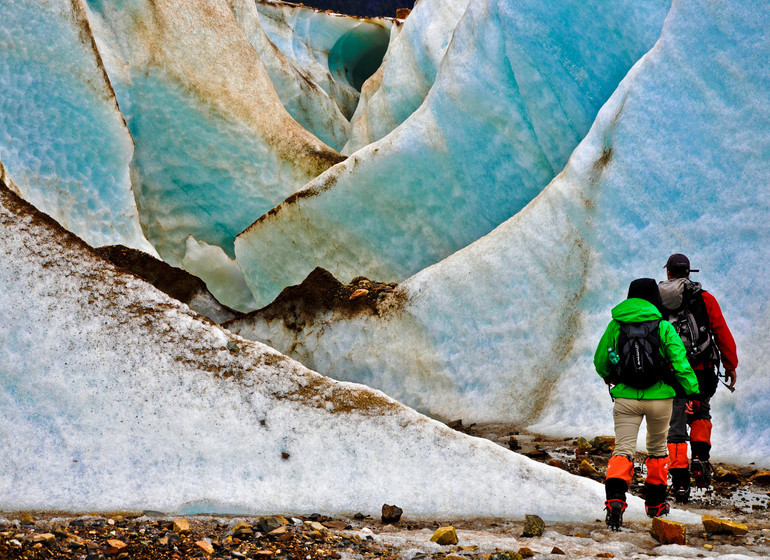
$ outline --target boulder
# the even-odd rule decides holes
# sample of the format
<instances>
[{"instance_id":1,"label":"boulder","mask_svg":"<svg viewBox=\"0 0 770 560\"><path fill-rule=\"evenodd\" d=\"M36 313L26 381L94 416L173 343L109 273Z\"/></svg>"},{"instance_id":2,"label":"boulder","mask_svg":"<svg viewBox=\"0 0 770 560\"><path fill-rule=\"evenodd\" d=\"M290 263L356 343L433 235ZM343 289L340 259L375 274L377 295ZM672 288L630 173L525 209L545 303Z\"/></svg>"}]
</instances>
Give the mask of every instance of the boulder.
<instances>
[{"instance_id":1,"label":"boulder","mask_svg":"<svg viewBox=\"0 0 770 560\"><path fill-rule=\"evenodd\" d=\"M761 470L749 478L749 482L750 482L762 485L770 485L770 471L765 470Z\"/></svg>"},{"instance_id":2,"label":"boulder","mask_svg":"<svg viewBox=\"0 0 770 560\"><path fill-rule=\"evenodd\" d=\"M454 526L445 526L437 529L433 535L430 540L440 545L454 545L458 543L457 535Z\"/></svg>"},{"instance_id":3,"label":"boulder","mask_svg":"<svg viewBox=\"0 0 770 560\"><path fill-rule=\"evenodd\" d=\"M525 518L524 530L523 531L522 536L527 537L533 537L542 536L545 526L544 522L539 516L535 515L531 515L527 514Z\"/></svg>"},{"instance_id":4,"label":"boulder","mask_svg":"<svg viewBox=\"0 0 770 560\"><path fill-rule=\"evenodd\" d=\"M655 517L652 521L652 525L650 533L652 537L662 544L673 544L686 545L686 526L681 523L663 519L659 517Z\"/></svg>"},{"instance_id":5,"label":"boulder","mask_svg":"<svg viewBox=\"0 0 770 560\"><path fill-rule=\"evenodd\" d=\"M404 511L399 507L392 505L384 504L382 507L381 519L383 523L395 523L399 521Z\"/></svg>"}]
</instances>

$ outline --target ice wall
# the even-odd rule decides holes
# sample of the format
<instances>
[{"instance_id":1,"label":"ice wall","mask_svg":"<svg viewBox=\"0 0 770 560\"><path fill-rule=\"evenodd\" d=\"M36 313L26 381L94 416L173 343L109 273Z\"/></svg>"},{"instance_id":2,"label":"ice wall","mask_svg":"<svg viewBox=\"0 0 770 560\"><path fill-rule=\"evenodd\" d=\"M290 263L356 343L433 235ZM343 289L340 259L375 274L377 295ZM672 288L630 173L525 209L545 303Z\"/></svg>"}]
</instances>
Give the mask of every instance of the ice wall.
<instances>
[{"instance_id":1,"label":"ice wall","mask_svg":"<svg viewBox=\"0 0 770 560\"><path fill-rule=\"evenodd\" d=\"M342 151L348 155L369 144L381 139L403 122L422 104L435 79L439 64L446 51L457 23L467 7L469 0L421 0L409 15L400 31L392 40L379 72L364 85L357 108L351 119L352 128L350 138Z\"/></svg>"},{"instance_id":2,"label":"ice wall","mask_svg":"<svg viewBox=\"0 0 770 560\"><path fill-rule=\"evenodd\" d=\"M347 141L350 129L350 124L336 103L302 68L298 67L271 42L260 25L258 12L254 0L227 0L236 18L243 28L265 67L281 101L288 112L297 122L335 150L341 150ZM325 14L318 14L319 19Z\"/></svg>"},{"instance_id":3,"label":"ice wall","mask_svg":"<svg viewBox=\"0 0 770 560\"><path fill-rule=\"evenodd\" d=\"M593 351L616 303L625 298L629 282L638 277L662 278L667 255L683 251L701 272L693 276L717 297L736 339L740 358L738 390L732 395L721 389L713 400L715 457L735 461L757 461L770 466L770 424L766 404L770 398L770 383L764 370L770 326L766 293L770 269L770 202L766 186L770 177L770 67L770 44L765 39L770 9L764 2L705 4L693 0L675 2L658 43L631 71L598 114L592 129L572 155L564 171L522 211L476 243L410 278L379 309L379 316L345 317L331 313L305 325L300 334L272 321L230 327L245 336L255 335L280 349L296 348L295 356L321 371L371 385L406 403L437 416L475 420L510 420L532 424L535 429L558 434L612 433L610 398L592 368Z\"/></svg>"},{"instance_id":4,"label":"ice wall","mask_svg":"<svg viewBox=\"0 0 770 560\"><path fill-rule=\"evenodd\" d=\"M383 503L396 503L412 516L452 513L456 516L520 516L534 512L547 519L590 520L601 514L603 490L600 484L539 463L485 440L468 437L420 415L370 388L324 378L266 346L235 337L133 276L122 273L58 225L0 185L0 250L6 256L0 269L0 303L5 319L0 324L0 499L0 509L51 509L99 511L129 509L309 513L379 513ZM633 497L627 518L642 519L641 500ZM698 521L681 513L680 520Z\"/></svg>"},{"instance_id":5,"label":"ice wall","mask_svg":"<svg viewBox=\"0 0 770 560\"><path fill-rule=\"evenodd\" d=\"M386 18L360 18L339 14L325 13L310 7L272 0L258 0L256 4L262 27L268 38L290 60L335 100L343 114L348 118L354 114L359 98L360 84L352 83L342 67L341 62L350 62L345 56L359 57L368 53L377 55L381 61L388 43L389 31L392 25L391 20ZM344 47L352 41L356 43L352 53Z\"/></svg>"},{"instance_id":6,"label":"ice wall","mask_svg":"<svg viewBox=\"0 0 770 560\"><path fill-rule=\"evenodd\" d=\"M358 275L385 281L399 281L478 239L527 204L560 169L589 127L597 111L635 61L650 48L659 35L668 3L662 0L607 2L568 1L552 5L536 1L474 1L458 26L430 94L421 108L387 137L364 148L313 181L238 235L235 254L259 305L270 302L285 286L298 283L319 265L345 282Z\"/></svg>"},{"instance_id":7,"label":"ice wall","mask_svg":"<svg viewBox=\"0 0 770 560\"><path fill-rule=\"evenodd\" d=\"M19 193L94 246L119 243L156 254L142 232L129 173L129 166L133 153L132 140L121 114L112 88L92 39L84 3L79 0L68 3L24 0L0 3L0 90L0 175L12 182Z\"/></svg>"},{"instance_id":8,"label":"ice wall","mask_svg":"<svg viewBox=\"0 0 770 560\"><path fill-rule=\"evenodd\" d=\"M188 236L223 249L232 258L234 236L283 198L342 158L296 122L283 107L262 62L225 0L140 0L128 2L89 1L89 16L122 110L136 144L132 170L142 224L164 260L178 266L183 258Z\"/></svg>"}]
</instances>

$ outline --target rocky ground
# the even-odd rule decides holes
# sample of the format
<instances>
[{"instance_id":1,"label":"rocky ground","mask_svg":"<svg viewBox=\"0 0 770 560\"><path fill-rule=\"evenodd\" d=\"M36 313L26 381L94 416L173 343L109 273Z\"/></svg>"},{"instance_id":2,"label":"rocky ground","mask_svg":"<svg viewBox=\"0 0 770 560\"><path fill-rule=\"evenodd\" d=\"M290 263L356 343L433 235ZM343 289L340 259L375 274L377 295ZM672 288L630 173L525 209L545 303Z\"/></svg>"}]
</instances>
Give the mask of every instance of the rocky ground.
<instances>
[{"instance_id":1,"label":"rocky ground","mask_svg":"<svg viewBox=\"0 0 770 560\"><path fill-rule=\"evenodd\" d=\"M119 559L258 558L268 560L367 559L374 558L416 560L514 560L518 558L643 558L651 555L668 558L717 557L733 559L770 557L770 474L751 465L717 464L713 488L695 491L692 502L682 507L698 514L710 514L745 525L746 530L720 534L706 531L706 526L687 526L687 545L662 544L650 536L650 522L625 523L622 531L612 533L605 528L599 505L594 523L546 523L541 536L522 536L530 530L522 520L464 519L413 519L405 511L397 522L385 523L381 517L356 516L332 518L319 515L250 517L198 515L179 518L156 512L75 515L58 512L8 512L0 515L0 559L32 559L71 558L81 560ZM471 435L487 438L523 454L580 475L601 479L614 442L609 437L588 441L582 438L553 439L516 430L506 425L463 426L460 420L449 425ZM457 542L451 537L448 545L431 542L438 528L453 526ZM638 473L631 491L639 493L643 473Z\"/></svg>"}]
</instances>

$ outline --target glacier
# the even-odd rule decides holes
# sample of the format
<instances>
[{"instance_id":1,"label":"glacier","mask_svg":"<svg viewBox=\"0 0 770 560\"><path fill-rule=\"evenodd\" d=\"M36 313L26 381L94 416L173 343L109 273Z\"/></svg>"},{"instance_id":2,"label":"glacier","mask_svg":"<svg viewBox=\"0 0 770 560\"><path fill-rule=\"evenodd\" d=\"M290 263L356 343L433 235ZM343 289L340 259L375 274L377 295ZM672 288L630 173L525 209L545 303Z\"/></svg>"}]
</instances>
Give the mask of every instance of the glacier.
<instances>
[{"instance_id":1,"label":"glacier","mask_svg":"<svg viewBox=\"0 0 770 560\"><path fill-rule=\"evenodd\" d=\"M0 270L0 304L7 318L0 325L0 401L3 413L0 425L0 509L99 511L154 508L166 511L264 513L379 513L383 503L396 502L412 517L450 512L458 516L517 516L532 512L550 520L592 520L603 505L602 485L533 461L486 440L466 436L417 413L372 388L325 378L262 344L241 339L189 310L183 305L97 256L93 249L0 184L0 249L8 256ZM643 520L642 500L632 497L628 519ZM697 523L697 515L676 511L675 519Z\"/></svg>"},{"instance_id":2,"label":"glacier","mask_svg":"<svg viewBox=\"0 0 770 560\"><path fill-rule=\"evenodd\" d=\"M341 151L347 156L368 144L381 139L403 122L422 104L435 79L438 67L448 47L454 30L468 4L468 0L420 0L405 21L403 28L394 33L381 66L377 72L364 83L356 110L351 119L350 138Z\"/></svg>"},{"instance_id":3,"label":"glacier","mask_svg":"<svg viewBox=\"0 0 770 560\"><path fill-rule=\"evenodd\" d=\"M121 244L157 255L142 231L128 167L135 152L132 139L120 112L112 86L92 40L84 1L68 2L20 0L0 3L0 89L0 176L21 195L94 246Z\"/></svg>"},{"instance_id":4,"label":"glacier","mask_svg":"<svg viewBox=\"0 0 770 560\"><path fill-rule=\"evenodd\" d=\"M638 277L662 278L667 255L683 251L701 272L694 277L717 297L737 341L740 361L737 393L718 392L712 402L714 458L770 463L770 433L767 410L770 388L763 366L770 326L766 294L770 263L767 184L770 177L770 68L770 45L765 39L770 10L764 2L705 4L693 1L675 2L656 44L631 70L598 114L593 126L557 177L521 211L478 241L408 279L372 313L353 316L328 310L299 328L255 315L227 324L231 331L259 339L293 355L316 370L378 388L402 402L440 418L474 421L510 420L550 434L611 433L611 400L591 364L595 344L610 318L610 308L625 296L629 282Z\"/></svg>"},{"instance_id":5,"label":"glacier","mask_svg":"<svg viewBox=\"0 0 770 560\"><path fill-rule=\"evenodd\" d=\"M399 281L436 262L487 233L522 208L560 171L572 151L588 130L595 114L634 62L652 46L659 35L669 2L659 0L607 2L561 1L557 7L537 1L487 0L472 3L458 24L427 99L415 113L386 137L356 152L309 183L240 233L235 240L235 255L259 306L269 303L285 286L301 282L316 266L322 266L344 282L359 274L384 281Z\"/></svg>"},{"instance_id":6,"label":"glacier","mask_svg":"<svg viewBox=\"0 0 770 560\"><path fill-rule=\"evenodd\" d=\"M89 18L94 36L136 147L130 168L143 229L163 259L177 267L183 260L188 237L220 248L232 258L234 237L256 218L328 167L344 158L298 124L284 108L253 45L226 0L174 0L122 2L88 0Z\"/></svg>"}]
</instances>

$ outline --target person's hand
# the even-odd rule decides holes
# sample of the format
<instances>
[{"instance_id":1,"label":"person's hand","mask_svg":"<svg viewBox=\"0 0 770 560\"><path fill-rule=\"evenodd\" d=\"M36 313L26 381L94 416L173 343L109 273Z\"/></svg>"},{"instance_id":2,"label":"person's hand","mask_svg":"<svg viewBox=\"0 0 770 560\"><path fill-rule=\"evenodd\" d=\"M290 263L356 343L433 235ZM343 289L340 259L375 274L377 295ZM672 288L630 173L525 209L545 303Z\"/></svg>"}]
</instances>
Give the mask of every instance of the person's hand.
<instances>
[{"instance_id":1,"label":"person's hand","mask_svg":"<svg viewBox=\"0 0 770 560\"><path fill-rule=\"evenodd\" d=\"M725 381L727 382L730 389L734 388L737 378L737 374L735 370L727 369L725 371Z\"/></svg>"},{"instance_id":2,"label":"person's hand","mask_svg":"<svg viewBox=\"0 0 770 560\"><path fill-rule=\"evenodd\" d=\"M685 412L690 415L695 414L700 408L701 404L699 400L694 399L687 401L685 408Z\"/></svg>"}]
</instances>

